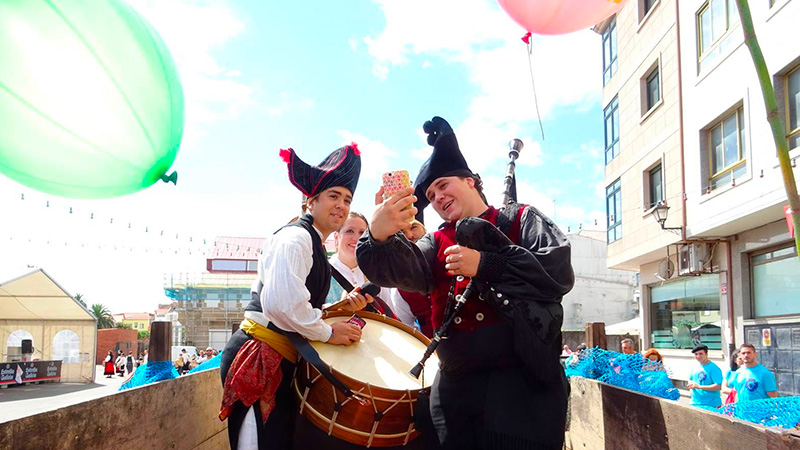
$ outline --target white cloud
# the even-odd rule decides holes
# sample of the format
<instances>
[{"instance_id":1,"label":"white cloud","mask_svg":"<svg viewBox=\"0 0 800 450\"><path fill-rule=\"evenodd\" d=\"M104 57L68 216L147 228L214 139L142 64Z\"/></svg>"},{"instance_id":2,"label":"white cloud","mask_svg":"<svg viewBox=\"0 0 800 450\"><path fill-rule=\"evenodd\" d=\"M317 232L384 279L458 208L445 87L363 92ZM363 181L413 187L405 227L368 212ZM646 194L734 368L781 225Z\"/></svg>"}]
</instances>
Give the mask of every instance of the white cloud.
<instances>
[{"instance_id":1,"label":"white cloud","mask_svg":"<svg viewBox=\"0 0 800 450\"><path fill-rule=\"evenodd\" d=\"M583 198L565 199L559 196L560 190L542 186L518 179L517 184L518 199L535 207L552 219L566 233L568 226L575 232L581 224L584 229L605 229L605 214L594 208L588 208L583 205ZM500 205L503 197L504 189L504 178L496 176L487 176L483 178L485 196L490 204Z\"/></svg>"},{"instance_id":2,"label":"white cloud","mask_svg":"<svg viewBox=\"0 0 800 450\"><path fill-rule=\"evenodd\" d=\"M283 115L287 113L296 111L306 115L314 107L314 102L312 99L304 98L299 98L297 99L291 98L289 94L282 92L279 96L279 101L275 102L278 104L266 108L266 111L269 116L274 117Z\"/></svg>"},{"instance_id":3,"label":"white cloud","mask_svg":"<svg viewBox=\"0 0 800 450\"><path fill-rule=\"evenodd\" d=\"M398 155L381 142L356 133L345 130L337 130L336 133L343 138L342 145L354 142L358 144L358 148L362 153L362 159L361 179L374 180L381 180L381 175L386 172L400 168L392 168L390 164L390 160Z\"/></svg>"},{"instance_id":4,"label":"white cloud","mask_svg":"<svg viewBox=\"0 0 800 450\"><path fill-rule=\"evenodd\" d=\"M455 131L461 149L472 170L478 172L485 171L492 162L499 160L507 161L509 149L508 143L512 138L516 137L522 140L524 145L517 163L523 165L536 166L542 163L543 155L540 145L529 135L523 135L522 127L519 122L511 122L495 125L486 119L470 116L462 123L456 127Z\"/></svg>"},{"instance_id":5,"label":"white cloud","mask_svg":"<svg viewBox=\"0 0 800 450\"><path fill-rule=\"evenodd\" d=\"M377 64L383 64L387 66L408 63L409 54L433 53L453 58L471 52L473 47L502 36L497 32L510 23L503 15L500 9L483 0L441 0L437 1L417 0L396 1L392 0L376 0L384 14L387 27L376 37L366 37L364 41Z\"/></svg>"},{"instance_id":6,"label":"white cloud","mask_svg":"<svg viewBox=\"0 0 800 450\"><path fill-rule=\"evenodd\" d=\"M167 2L155 0L129 0L130 4L154 26L166 43L176 63L184 90L186 118L183 147L190 145L204 135L204 126L212 122L235 119L243 109L254 106L254 87L237 80L243 75L239 70L222 66L214 56L214 52L242 33L244 25L234 14L223 0L174 0Z\"/></svg>"},{"instance_id":7,"label":"white cloud","mask_svg":"<svg viewBox=\"0 0 800 450\"><path fill-rule=\"evenodd\" d=\"M522 139L525 145L518 164L534 166L542 164L545 157L539 144L540 135L526 45L519 39L525 32L511 21L495 2L488 0L443 0L432 2L421 0L404 1L376 0L385 15L386 27L377 35L363 39L373 59L373 73L383 79L388 78L392 67L408 64L414 57L424 58L421 66L432 64L438 59L464 65L470 81L477 87L477 93L470 99L467 117L460 123L450 123L456 130L462 150L474 171L480 172L499 159L507 159L507 142L514 137ZM601 54L598 36L588 31L558 36L534 36L532 60L539 111L544 121L558 107L569 106L574 108L596 103L600 93ZM410 152L413 156L425 160L430 154L429 148Z\"/></svg>"}]
</instances>

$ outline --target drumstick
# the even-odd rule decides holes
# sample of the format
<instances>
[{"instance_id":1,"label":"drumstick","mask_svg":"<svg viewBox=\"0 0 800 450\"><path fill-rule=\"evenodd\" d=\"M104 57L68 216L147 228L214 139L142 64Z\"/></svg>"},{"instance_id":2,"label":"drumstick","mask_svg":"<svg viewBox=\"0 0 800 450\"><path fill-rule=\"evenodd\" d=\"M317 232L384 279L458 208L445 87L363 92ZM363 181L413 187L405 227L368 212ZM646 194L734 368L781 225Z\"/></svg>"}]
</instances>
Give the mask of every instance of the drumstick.
<instances>
[{"instance_id":1,"label":"drumstick","mask_svg":"<svg viewBox=\"0 0 800 450\"><path fill-rule=\"evenodd\" d=\"M370 282L366 282L364 285L356 287L353 291L366 295L370 295L374 297L380 293L380 287ZM346 298L334 303L333 303L323 309L333 311L338 310L348 304L348 299Z\"/></svg>"}]
</instances>

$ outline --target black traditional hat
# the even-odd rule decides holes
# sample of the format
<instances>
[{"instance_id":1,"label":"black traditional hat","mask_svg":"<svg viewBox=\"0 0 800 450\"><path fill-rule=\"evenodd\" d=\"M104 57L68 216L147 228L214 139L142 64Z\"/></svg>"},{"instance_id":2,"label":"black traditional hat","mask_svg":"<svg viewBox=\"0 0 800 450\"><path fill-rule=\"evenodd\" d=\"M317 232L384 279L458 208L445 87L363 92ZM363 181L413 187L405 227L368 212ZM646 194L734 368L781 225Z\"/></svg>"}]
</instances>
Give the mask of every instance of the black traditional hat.
<instances>
[{"instance_id":1,"label":"black traditional hat","mask_svg":"<svg viewBox=\"0 0 800 450\"><path fill-rule=\"evenodd\" d=\"M308 198L312 198L326 189L337 186L347 188L351 194L355 194L361 168L360 152L355 142L334 151L329 155L317 166L311 166L300 159L292 148L280 150L280 157L287 163L290 182L296 187Z\"/></svg>"},{"instance_id":2,"label":"black traditional hat","mask_svg":"<svg viewBox=\"0 0 800 450\"><path fill-rule=\"evenodd\" d=\"M461 152L455 135L452 128L445 119L436 116L423 124L423 131L428 134L427 141L429 145L433 146L433 151L430 158L423 164L415 181L415 193L417 200L415 205L418 210L417 219L422 221L422 210L431 203L427 200L425 193L430 186L437 178L452 176L470 177L475 175L469 168Z\"/></svg>"}]
</instances>

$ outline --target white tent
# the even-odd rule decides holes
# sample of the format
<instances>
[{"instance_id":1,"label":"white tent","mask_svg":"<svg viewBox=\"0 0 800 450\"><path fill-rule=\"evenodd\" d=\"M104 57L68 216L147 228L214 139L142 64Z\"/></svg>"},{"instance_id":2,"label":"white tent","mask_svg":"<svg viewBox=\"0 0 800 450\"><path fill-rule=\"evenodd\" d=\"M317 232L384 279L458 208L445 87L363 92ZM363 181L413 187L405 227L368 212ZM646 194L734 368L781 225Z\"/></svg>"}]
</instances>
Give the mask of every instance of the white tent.
<instances>
[{"instance_id":1,"label":"white tent","mask_svg":"<svg viewBox=\"0 0 800 450\"><path fill-rule=\"evenodd\" d=\"M97 335L97 324L93 314L77 301L51 278L44 270L40 269L0 284L0 361L7 361L7 347L18 346L21 338L32 338L34 348L33 359L48 360L62 360L61 382L93 382L95 373L94 367Z\"/></svg>"}]
</instances>

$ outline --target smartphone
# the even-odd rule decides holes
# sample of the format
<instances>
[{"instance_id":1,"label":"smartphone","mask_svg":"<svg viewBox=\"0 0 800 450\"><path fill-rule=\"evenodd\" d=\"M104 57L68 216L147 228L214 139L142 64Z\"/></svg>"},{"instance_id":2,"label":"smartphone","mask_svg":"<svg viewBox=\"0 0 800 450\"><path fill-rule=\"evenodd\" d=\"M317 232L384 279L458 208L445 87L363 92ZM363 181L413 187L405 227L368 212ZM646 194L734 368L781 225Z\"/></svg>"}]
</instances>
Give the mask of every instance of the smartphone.
<instances>
[{"instance_id":1,"label":"smartphone","mask_svg":"<svg viewBox=\"0 0 800 450\"><path fill-rule=\"evenodd\" d=\"M399 170L387 172L382 175L382 179L384 191L384 200L389 198L399 191L411 186L409 174L407 170Z\"/></svg>"},{"instance_id":2,"label":"smartphone","mask_svg":"<svg viewBox=\"0 0 800 450\"><path fill-rule=\"evenodd\" d=\"M366 321L362 318L356 314L354 314L346 321L349 323L356 325L361 329L363 329L366 324Z\"/></svg>"}]
</instances>

